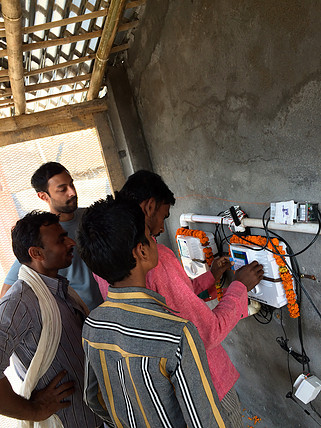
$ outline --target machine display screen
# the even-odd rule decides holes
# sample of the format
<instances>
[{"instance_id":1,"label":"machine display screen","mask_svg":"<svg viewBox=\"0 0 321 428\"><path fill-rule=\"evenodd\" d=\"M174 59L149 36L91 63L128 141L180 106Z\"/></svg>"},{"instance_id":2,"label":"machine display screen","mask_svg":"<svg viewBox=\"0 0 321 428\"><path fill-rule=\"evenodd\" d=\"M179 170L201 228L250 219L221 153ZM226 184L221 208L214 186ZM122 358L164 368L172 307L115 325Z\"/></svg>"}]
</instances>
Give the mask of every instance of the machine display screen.
<instances>
[{"instance_id":1,"label":"machine display screen","mask_svg":"<svg viewBox=\"0 0 321 428\"><path fill-rule=\"evenodd\" d=\"M233 269L236 270L247 264L248 264L248 260L246 252L237 250L232 250L232 255L234 263Z\"/></svg>"},{"instance_id":2,"label":"machine display screen","mask_svg":"<svg viewBox=\"0 0 321 428\"><path fill-rule=\"evenodd\" d=\"M247 257L245 252L233 251L233 254L234 258L240 259L246 261L247 263Z\"/></svg>"}]
</instances>

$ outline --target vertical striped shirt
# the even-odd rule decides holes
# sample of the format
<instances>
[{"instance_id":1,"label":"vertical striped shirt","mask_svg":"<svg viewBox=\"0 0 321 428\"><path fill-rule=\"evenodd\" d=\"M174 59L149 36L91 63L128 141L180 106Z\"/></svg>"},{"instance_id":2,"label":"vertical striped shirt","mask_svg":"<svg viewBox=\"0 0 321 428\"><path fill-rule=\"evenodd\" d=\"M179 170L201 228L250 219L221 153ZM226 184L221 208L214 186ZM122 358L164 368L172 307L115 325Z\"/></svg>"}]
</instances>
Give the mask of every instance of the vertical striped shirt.
<instances>
[{"instance_id":1,"label":"vertical striped shirt","mask_svg":"<svg viewBox=\"0 0 321 428\"><path fill-rule=\"evenodd\" d=\"M83 401L84 375L84 355L81 340L81 330L85 316L80 307L67 293L68 282L64 277L52 278L40 275L55 298L61 315L62 325L62 331L60 343L55 357L49 369L39 381L35 390L44 389L56 375L64 369L68 372L61 382L74 381L75 393L66 399L72 403L70 407L59 410L57 414L65 427L76 428L94 428L102 423ZM0 301L0 379L4 377L4 371L9 365L9 359L12 354L16 371L19 377L23 379L37 348L42 328L41 313L37 297L30 287L24 281L18 280Z\"/></svg>"},{"instance_id":2,"label":"vertical striped shirt","mask_svg":"<svg viewBox=\"0 0 321 428\"><path fill-rule=\"evenodd\" d=\"M83 344L86 356L85 371L85 401L97 414L104 418L109 414L112 418L116 427L136 427L197 428L225 427L222 410L211 380L204 346L194 325L188 321L173 315L166 306L164 298L154 291L135 287L125 288L110 287L106 301L92 312L85 322L83 329Z\"/></svg>"}]
</instances>

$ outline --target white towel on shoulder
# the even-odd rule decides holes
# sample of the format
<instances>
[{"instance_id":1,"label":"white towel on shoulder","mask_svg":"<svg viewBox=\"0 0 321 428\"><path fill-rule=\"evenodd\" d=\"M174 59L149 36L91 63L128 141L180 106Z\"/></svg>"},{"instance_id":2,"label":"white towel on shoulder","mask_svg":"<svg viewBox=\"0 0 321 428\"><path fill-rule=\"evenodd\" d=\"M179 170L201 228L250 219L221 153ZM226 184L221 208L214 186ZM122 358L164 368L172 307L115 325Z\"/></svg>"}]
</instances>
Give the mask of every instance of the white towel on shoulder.
<instances>
[{"instance_id":1,"label":"white towel on shoulder","mask_svg":"<svg viewBox=\"0 0 321 428\"><path fill-rule=\"evenodd\" d=\"M38 298L41 313L42 323L42 329L37 349L28 369L20 390L20 395L27 399L29 399L40 378L45 374L52 363L57 351L60 342L62 329L61 316L56 300L42 279L37 272L23 264L20 269L18 277L30 286ZM18 428L63 428L63 424L57 415L54 414L46 420L40 422L26 421L19 421ZM89 312L87 307L74 290L68 286L68 293L81 307L87 316Z\"/></svg>"}]
</instances>

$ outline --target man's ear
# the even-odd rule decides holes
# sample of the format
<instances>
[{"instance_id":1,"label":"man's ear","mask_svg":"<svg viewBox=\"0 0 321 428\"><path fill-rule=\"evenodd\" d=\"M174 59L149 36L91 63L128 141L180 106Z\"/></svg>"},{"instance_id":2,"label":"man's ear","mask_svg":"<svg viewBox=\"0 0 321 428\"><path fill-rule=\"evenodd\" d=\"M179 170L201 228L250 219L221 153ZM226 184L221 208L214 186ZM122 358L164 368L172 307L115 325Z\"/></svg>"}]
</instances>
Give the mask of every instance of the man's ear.
<instances>
[{"instance_id":1,"label":"man's ear","mask_svg":"<svg viewBox=\"0 0 321 428\"><path fill-rule=\"evenodd\" d=\"M147 254L145 245L140 242L139 242L136 247L132 250L133 255L136 260L136 262L140 261L144 261L148 258L148 254Z\"/></svg>"},{"instance_id":2,"label":"man's ear","mask_svg":"<svg viewBox=\"0 0 321 428\"><path fill-rule=\"evenodd\" d=\"M43 252L41 247L40 247L33 246L28 249L28 253L32 260L35 260L40 261L44 259Z\"/></svg>"},{"instance_id":3,"label":"man's ear","mask_svg":"<svg viewBox=\"0 0 321 428\"><path fill-rule=\"evenodd\" d=\"M152 197L142 202L140 205L145 215L145 217L147 217L149 218L153 216L156 210L157 203L154 197Z\"/></svg>"},{"instance_id":4,"label":"man's ear","mask_svg":"<svg viewBox=\"0 0 321 428\"><path fill-rule=\"evenodd\" d=\"M49 195L45 192L43 191L39 191L41 192L37 192L37 195L39 198L47 203L48 203L48 202L50 199Z\"/></svg>"}]
</instances>

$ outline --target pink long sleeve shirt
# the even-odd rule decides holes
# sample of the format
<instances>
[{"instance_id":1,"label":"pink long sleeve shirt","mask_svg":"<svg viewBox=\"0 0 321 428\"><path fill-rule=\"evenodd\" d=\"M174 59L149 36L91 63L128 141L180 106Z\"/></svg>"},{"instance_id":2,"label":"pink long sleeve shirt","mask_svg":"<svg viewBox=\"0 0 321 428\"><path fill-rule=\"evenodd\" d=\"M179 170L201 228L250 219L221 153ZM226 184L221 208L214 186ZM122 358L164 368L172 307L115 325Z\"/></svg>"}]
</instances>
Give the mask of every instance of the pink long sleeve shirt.
<instances>
[{"instance_id":1,"label":"pink long sleeve shirt","mask_svg":"<svg viewBox=\"0 0 321 428\"><path fill-rule=\"evenodd\" d=\"M214 278L210 271L191 281L173 252L162 244L158 244L158 265L147 274L146 283L147 288L155 291L165 297L167 305L179 313L178 315L194 323L204 343L207 354L210 372L214 386L221 400L237 381L239 374L228 356L221 343L241 318L246 317L248 303L247 290L244 284L238 281L233 281L228 288L219 304L212 311L204 301L197 297L199 293L213 286ZM108 289L108 282L94 274L100 288L101 293L104 299Z\"/></svg>"}]
</instances>

